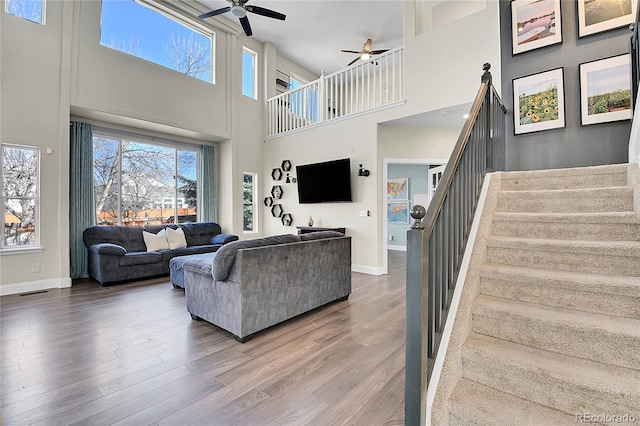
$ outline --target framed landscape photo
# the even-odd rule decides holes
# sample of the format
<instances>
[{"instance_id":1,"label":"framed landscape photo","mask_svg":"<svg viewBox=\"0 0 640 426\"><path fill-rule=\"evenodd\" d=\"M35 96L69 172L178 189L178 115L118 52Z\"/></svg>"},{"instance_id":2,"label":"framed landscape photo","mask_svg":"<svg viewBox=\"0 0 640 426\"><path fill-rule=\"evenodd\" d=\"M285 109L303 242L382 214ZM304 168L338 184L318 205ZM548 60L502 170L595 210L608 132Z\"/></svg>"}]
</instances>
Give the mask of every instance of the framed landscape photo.
<instances>
[{"instance_id":1,"label":"framed landscape photo","mask_svg":"<svg viewBox=\"0 0 640 426\"><path fill-rule=\"evenodd\" d=\"M602 32L630 25L634 22L636 16L638 4L637 0L577 0L578 29L578 36L583 37Z\"/></svg>"},{"instance_id":2,"label":"framed landscape photo","mask_svg":"<svg viewBox=\"0 0 640 426\"><path fill-rule=\"evenodd\" d=\"M514 134L521 134L557 128L565 127L564 87L563 67L547 71L513 80L514 120Z\"/></svg>"},{"instance_id":3,"label":"framed landscape photo","mask_svg":"<svg viewBox=\"0 0 640 426\"><path fill-rule=\"evenodd\" d=\"M511 5L512 35L512 54L514 55L528 51L556 44L562 43L560 0L512 0Z\"/></svg>"},{"instance_id":4,"label":"framed landscape photo","mask_svg":"<svg viewBox=\"0 0 640 426\"><path fill-rule=\"evenodd\" d=\"M391 201L404 200L409 200L409 178L397 178L395 179L387 179L387 200Z\"/></svg>"},{"instance_id":5,"label":"framed landscape photo","mask_svg":"<svg viewBox=\"0 0 640 426\"><path fill-rule=\"evenodd\" d=\"M586 125L632 119L631 98L631 81L630 58L629 53L586 63L580 64L580 90L581 124Z\"/></svg>"},{"instance_id":6,"label":"framed landscape photo","mask_svg":"<svg viewBox=\"0 0 640 426\"><path fill-rule=\"evenodd\" d=\"M387 204L387 219L388 223L393 224L409 224L409 202L391 202Z\"/></svg>"}]
</instances>

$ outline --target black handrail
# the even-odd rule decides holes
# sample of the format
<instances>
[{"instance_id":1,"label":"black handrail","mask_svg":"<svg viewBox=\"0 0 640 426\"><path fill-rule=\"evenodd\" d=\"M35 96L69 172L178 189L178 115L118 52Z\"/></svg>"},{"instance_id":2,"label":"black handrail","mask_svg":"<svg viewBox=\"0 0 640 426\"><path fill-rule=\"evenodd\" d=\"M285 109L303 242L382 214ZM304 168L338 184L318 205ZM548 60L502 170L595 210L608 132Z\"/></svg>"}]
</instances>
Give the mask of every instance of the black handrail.
<instances>
[{"instance_id":1,"label":"black handrail","mask_svg":"<svg viewBox=\"0 0 640 426\"><path fill-rule=\"evenodd\" d=\"M423 425L425 421L425 396L462 260L485 174L492 171L505 169L505 125L506 109L492 86L488 63L483 68L482 84L435 193L426 211L423 206L413 206L411 214L416 221L407 235L406 320L405 407L405 425Z\"/></svg>"},{"instance_id":2,"label":"black handrail","mask_svg":"<svg viewBox=\"0 0 640 426\"><path fill-rule=\"evenodd\" d=\"M630 40L631 69L632 73L632 105L637 99L640 80L640 76L639 72L640 68L640 7L638 7L635 23L631 25L632 34Z\"/></svg>"}]
</instances>

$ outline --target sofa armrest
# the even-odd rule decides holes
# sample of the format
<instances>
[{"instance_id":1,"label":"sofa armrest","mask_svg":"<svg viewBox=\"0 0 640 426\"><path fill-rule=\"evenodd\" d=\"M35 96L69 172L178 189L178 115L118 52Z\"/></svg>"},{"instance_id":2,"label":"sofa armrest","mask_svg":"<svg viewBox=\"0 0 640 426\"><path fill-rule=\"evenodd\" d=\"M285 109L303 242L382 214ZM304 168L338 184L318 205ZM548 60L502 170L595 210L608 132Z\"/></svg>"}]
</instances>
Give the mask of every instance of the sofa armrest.
<instances>
[{"instance_id":1,"label":"sofa armrest","mask_svg":"<svg viewBox=\"0 0 640 426\"><path fill-rule=\"evenodd\" d=\"M110 243L101 243L92 245L91 244L90 251L99 254L123 255L127 254L127 250L123 247L119 245Z\"/></svg>"},{"instance_id":2,"label":"sofa armrest","mask_svg":"<svg viewBox=\"0 0 640 426\"><path fill-rule=\"evenodd\" d=\"M223 245L237 240L240 238L236 235L232 234L218 234L214 236L210 239L210 244L221 244Z\"/></svg>"}]
</instances>

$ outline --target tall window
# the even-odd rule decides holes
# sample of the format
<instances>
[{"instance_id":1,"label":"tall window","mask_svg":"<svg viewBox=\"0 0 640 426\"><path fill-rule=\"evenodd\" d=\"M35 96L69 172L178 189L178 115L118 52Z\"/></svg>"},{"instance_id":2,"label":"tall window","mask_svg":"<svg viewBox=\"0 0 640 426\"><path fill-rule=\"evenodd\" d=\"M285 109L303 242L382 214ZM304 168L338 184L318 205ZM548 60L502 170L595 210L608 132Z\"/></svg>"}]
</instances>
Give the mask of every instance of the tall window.
<instances>
[{"instance_id":1,"label":"tall window","mask_svg":"<svg viewBox=\"0 0 640 426\"><path fill-rule=\"evenodd\" d=\"M144 59L196 78L213 83L213 35L198 27L192 22L188 22L170 14L132 0L102 0L101 33L100 44L107 47Z\"/></svg>"},{"instance_id":2,"label":"tall window","mask_svg":"<svg viewBox=\"0 0 640 426\"><path fill-rule=\"evenodd\" d=\"M6 0L5 5L5 11L10 14L40 24L45 24L45 0Z\"/></svg>"},{"instance_id":3,"label":"tall window","mask_svg":"<svg viewBox=\"0 0 640 426\"><path fill-rule=\"evenodd\" d=\"M318 110L317 106L318 102L318 93L312 86L293 92L291 98L291 111L297 115L313 122L318 122ZM308 83L302 79L291 76L290 79L290 89L295 90Z\"/></svg>"},{"instance_id":4,"label":"tall window","mask_svg":"<svg viewBox=\"0 0 640 426\"><path fill-rule=\"evenodd\" d=\"M246 48L243 48L242 63L242 94L247 97L257 99L257 69L256 62L257 54Z\"/></svg>"},{"instance_id":5,"label":"tall window","mask_svg":"<svg viewBox=\"0 0 640 426\"><path fill-rule=\"evenodd\" d=\"M99 134L95 134L93 139L94 149L94 193L96 205L97 225L137 225L194 222L198 220L198 194L199 183L198 174L199 156L197 151L188 149L150 143L142 141Z\"/></svg>"},{"instance_id":6,"label":"tall window","mask_svg":"<svg viewBox=\"0 0 640 426\"><path fill-rule=\"evenodd\" d=\"M3 212L2 224L4 232L0 249L37 247L39 243L39 231L38 227L39 213L39 183L40 153L39 148L2 144L2 195L1 200Z\"/></svg>"},{"instance_id":7,"label":"tall window","mask_svg":"<svg viewBox=\"0 0 640 426\"><path fill-rule=\"evenodd\" d=\"M257 201L258 197L257 190L257 173L244 172L243 177L243 231L247 233L254 232L258 232L257 221Z\"/></svg>"}]
</instances>

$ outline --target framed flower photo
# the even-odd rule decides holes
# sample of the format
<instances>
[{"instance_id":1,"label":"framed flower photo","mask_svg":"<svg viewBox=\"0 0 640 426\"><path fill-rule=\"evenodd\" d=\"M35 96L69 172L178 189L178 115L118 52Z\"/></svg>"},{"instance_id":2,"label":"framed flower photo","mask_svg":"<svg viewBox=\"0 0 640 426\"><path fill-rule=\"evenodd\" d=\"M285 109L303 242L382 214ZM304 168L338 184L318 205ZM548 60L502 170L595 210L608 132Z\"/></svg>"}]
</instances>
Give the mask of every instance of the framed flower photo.
<instances>
[{"instance_id":1,"label":"framed flower photo","mask_svg":"<svg viewBox=\"0 0 640 426\"><path fill-rule=\"evenodd\" d=\"M631 94L631 82L630 57L629 53L617 56L580 64L580 92L581 124L586 125L632 119Z\"/></svg>"},{"instance_id":2,"label":"framed flower photo","mask_svg":"<svg viewBox=\"0 0 640 426\"><path fill-rule=\"evenodd\" d=\"M565 127L564 82L564 72L563 67L547 71L513 80L514 124L514 134L520 134Z\"/></svg>"},{"instance_id":3,"label":"framed flower photo","mask_svg":"<svg viewBox=\"0 0 640 426\"><path fill-rule=\"evenodd\" d=\"M560 0L512 0L511 5L512 35L512 54L514 55L528 51L556 44L562 43Z\"/></svg>"},{"instance_id":4,"label":"framed flower photo","mask_svg":"<svg viewBox=\"0 0 640 426\"><path fill-rule=\"evenodd\" d=\"M578 36L583 37L611 30L629 25L633 23L637 13L638 2L635 0L577 0Z\"/></svg>"}]
</instances>

